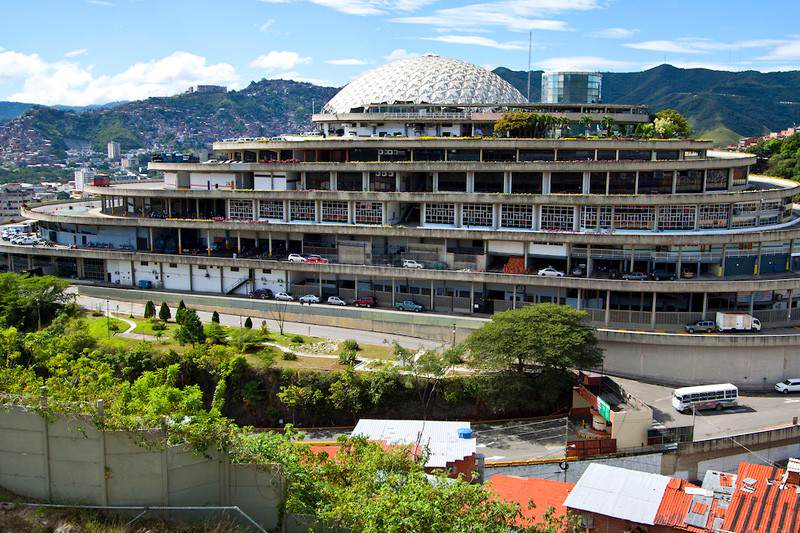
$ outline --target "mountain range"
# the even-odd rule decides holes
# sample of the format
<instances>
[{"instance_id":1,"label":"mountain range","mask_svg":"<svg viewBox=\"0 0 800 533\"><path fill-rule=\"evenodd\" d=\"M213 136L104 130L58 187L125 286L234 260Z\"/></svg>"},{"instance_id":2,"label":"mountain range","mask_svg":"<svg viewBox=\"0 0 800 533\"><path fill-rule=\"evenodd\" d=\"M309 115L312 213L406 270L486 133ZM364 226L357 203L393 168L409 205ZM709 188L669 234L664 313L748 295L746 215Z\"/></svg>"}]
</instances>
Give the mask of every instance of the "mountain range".
<instances>
[{"instance_id":1,"label":"mountain range","mask_svg":"<svg viewBox=\"0 0 800 533\"><path fill-rule=\"evenodd\" d=\"M263 79L241 90L224 93L193 93L85 108L46 107L14 102L0 102L0 159L22 161L30 154L47 159L63 158L64 151L74 143L88 143L101 151L109 140L119 141L124 149L155 147L159 149L170 150L201 146L218 139L243 136L270 136L282 133L304 131L310 127L310 115L336 93L338 89L293 81ZM647 104L652 112L668 107L676 109L689 118L696 136L725 144L744 136L752 136L786 128L800 121L800 71L764 73L754 71L734 72L699 69L680 69L667 64L640 72L603 74L603 101L610 103ZM529 74L500 67L494 71L525 94ZM531 72L531 100L538 101L540 97L541 70Z\"/></svg>"}]
</instances>

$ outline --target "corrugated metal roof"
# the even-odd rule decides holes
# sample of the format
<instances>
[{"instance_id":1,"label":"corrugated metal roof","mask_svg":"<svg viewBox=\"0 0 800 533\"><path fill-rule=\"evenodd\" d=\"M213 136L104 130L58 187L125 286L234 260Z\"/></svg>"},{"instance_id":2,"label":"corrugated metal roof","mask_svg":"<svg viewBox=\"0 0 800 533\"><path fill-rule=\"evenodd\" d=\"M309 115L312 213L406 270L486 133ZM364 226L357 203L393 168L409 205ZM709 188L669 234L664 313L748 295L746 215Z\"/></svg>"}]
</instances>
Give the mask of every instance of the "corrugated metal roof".
<instances>
[{"instance_id":1,"label":"corrugated metal roof","mask_svg":"<svg viewBox=\"0 0 800 533\"><path fill-rule=\"evenodd\" d=\"M425 466L431 468L445 468L448 462L452 462L466 458L476 453L476 438L467 439L459 438L458 433L459 429L471 427L469 422L463 421L436 421L360 419L352 432L353 436L359 435L364 436L369 440L382 441L388 444L413 445L419 445L422 449L426 449L430 455Z\"/></svg>"},{"instance_id":2,"label":"corrugated metal roof","mask_svg":"<svg viewBox=\"0 0 800 533\"><path fill-rule=\"evenodd\" d=\"M570 509L586 511L632 521L641 524L653 525L666 488L670 481L669 477L593 463L589 466L563 504Z\"/></svg>"},{"instance_id":3,"label":"corrugated metal roof","mask_svg":"<svg viewBox=\"0 0 800 533\"><path fill-rule=\"evenodd\" d=\"M732 531L745 531L749 533L773 533L796 532L800 529L800 485L794 484L782 485L783 470L776 467L744 463L740 463L732 497L725 516L722 529ZM754 481L746 484L745 479Z\"/></svg>"}]
</instances>

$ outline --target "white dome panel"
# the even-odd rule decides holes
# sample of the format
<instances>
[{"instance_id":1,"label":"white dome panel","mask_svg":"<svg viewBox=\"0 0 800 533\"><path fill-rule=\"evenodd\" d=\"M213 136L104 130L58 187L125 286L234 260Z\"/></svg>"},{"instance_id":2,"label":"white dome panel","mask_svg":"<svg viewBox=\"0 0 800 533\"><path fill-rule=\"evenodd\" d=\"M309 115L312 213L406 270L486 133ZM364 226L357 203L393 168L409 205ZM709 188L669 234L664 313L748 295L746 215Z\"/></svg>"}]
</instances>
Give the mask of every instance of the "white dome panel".
<instances>
[{"instance_id":1,"label":"white dome panel","mask_svg":"<svg viewBox=\"0 0 800 533\"><path fill-rule=\"evenodd\" d=\"M322 109L323 114L347 113L356 108L361 108L374 104L411 103L416 104L523 104L528 102L519 91L497 75L481 67L464 61L433 55L426 55L393 62L364 73L340 90Z\"/></svg>"}]
</instances>

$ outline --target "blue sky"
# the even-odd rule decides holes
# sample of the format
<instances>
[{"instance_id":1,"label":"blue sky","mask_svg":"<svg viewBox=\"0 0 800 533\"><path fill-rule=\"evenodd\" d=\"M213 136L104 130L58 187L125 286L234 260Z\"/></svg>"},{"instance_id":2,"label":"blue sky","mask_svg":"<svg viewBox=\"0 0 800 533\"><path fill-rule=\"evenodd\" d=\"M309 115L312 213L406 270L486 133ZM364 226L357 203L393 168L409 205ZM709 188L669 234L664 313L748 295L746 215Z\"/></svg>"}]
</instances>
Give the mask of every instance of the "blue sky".
<instances>
[{"instance_id":1,"label":"blue sky","mask_svg":"<svg viewBox=\"0 0 800 533\"><path fill-rule=\"evenodd\" d=\"M665 62L682 67L769 71L800 69L800 0L506 0L488 1L450 0L45 0L3 0L0 21L0 99L49 104L83 105L174 94L196 83L220 83L236 89L262 78L287 78L339 87L363 71L390 60L428 52L464 59L491 68L502 66L523 71L527 64L528 31L533 31L533 68L543 69L585 69L609 71L637 71Z\"/></svg>"}]
</instances>

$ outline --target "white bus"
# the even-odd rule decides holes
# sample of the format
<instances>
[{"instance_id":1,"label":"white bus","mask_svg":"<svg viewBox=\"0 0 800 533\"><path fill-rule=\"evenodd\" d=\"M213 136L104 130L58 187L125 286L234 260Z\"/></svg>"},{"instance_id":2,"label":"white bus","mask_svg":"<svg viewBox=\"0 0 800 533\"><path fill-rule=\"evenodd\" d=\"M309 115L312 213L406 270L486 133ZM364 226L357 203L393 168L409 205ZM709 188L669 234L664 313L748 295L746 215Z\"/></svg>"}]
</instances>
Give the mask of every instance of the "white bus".
<instances>
[{"instance_id":1,"label":"white bus","mask_svg":"<svg viewBox=\"0 0 800 533\"><path fill-rule=\"evenodd\" d=\"M720 409L737 405L738 395L738 389L734 384L727 383L725 384L719 384L687 387L675 389L672 398L672 405L677 411L685 413L691 412L693 408L697 410L706 409Z\"/></svg>"}]
</instances>

